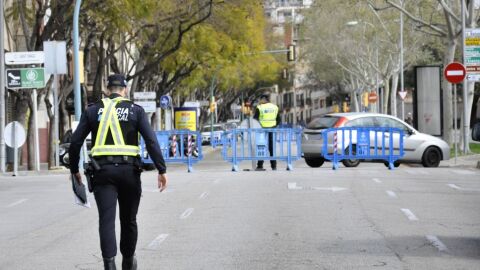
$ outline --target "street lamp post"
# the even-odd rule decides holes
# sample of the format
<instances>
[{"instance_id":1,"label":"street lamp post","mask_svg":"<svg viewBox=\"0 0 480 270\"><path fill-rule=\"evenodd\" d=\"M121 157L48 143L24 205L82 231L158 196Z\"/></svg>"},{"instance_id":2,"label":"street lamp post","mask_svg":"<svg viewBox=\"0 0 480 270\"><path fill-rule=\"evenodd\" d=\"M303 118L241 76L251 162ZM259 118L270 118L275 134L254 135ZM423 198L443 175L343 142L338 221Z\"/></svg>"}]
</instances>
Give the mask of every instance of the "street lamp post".
<instances>
[{"instance_id":1,"label":"street lamp post","mask_svg":"<svg viewBox=\"0 0 480 270\"><path fill-rule=\"evenodd\" d=\"M400 90L403 94L404 90L404 46L403 33L404 27L403 12L400 12ZM405 118L405 103L403 97L401 103L401 108L402 120L406 119ZM394 105L395 103L394 112L394 116L397 116L396 109L397 92L396 94L395 92L394 99ZM403 8L404 2L404 0L401 0L402 9Z\"/></svg>"},{"instance_id":2,"label":"street lamp post","mask_svg":"<svg viewBox=\"0 0 480 270\"><path fill-rule=\"evenodd\" d=\"M4 73L5 69L4 46L4 0L0 0L0 170L3 174L6 170L6 151L4 133L5 121L6 123L5 114L5 88L4 81L5 83Z\"/></svg>"}]
</instances>

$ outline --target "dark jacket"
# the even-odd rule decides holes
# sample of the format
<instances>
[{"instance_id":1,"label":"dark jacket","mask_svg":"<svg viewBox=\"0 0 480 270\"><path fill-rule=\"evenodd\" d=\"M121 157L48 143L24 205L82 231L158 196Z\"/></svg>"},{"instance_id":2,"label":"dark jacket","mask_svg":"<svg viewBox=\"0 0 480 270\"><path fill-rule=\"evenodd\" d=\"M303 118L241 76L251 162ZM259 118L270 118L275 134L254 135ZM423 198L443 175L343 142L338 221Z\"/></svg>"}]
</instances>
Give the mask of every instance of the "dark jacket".
<instances>
[{"instance_id":1,"label":"dark jacket","mask_svg":"<svg viewBox=\"0 0 480 270\"><path fill-rule=\"evenodd\" d=\"M116 106L117 112L124 139L126 145L139 145L139 131L143 138L148 152L160 174L166 173L166 167L156 136L149 123L147 117L143 108L130 101L121 101ZM78 166L80 151L85 139L91 131L92 147L94 145L102 112L104 107L102 101L97 102L89 105L85 112L82 115L78 126L72 136L69 152L70 162L70 171L76 174L79 170ZM106 141L107 144L113 144L113 138L109 131ZM114 98L119 97L119 94L112 94L110 98Z\"/></svg>"}]
</instances>

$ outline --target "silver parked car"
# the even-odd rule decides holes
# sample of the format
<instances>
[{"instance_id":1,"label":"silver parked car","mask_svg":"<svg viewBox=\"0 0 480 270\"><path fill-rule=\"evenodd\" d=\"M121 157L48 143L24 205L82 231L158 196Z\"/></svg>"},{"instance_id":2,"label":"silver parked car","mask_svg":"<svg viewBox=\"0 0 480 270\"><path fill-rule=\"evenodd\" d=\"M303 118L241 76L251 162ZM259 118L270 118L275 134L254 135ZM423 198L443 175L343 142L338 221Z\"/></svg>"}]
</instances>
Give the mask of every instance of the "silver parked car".
<instances>
[{"instance_id":1,"label":"silver parked car","mask_svg":"<svg viewBox=\"0 0 480 270\"><path fill-rule=\"evenodd\" d=\"M372 113L332 113L316 118L311 121L304 130L302 138L302 153L307 164L311 167L318 167L322 166L325 160L322 154L323 139L322 134L322 130L329 128L340 127L386 127L399 128L404 130L404 157L394 164L398 167L400 163L420 163L426 167L438 167L441 160L448 160L450 157L450 146L443 140L433 136L419 132L411 126L397 118L389 115ZM354 167L359 165L360 160L343 160L342 163L347 167ZM375 138L372 135L370 139L373 144Z\"/></svg>"}]
</instances>

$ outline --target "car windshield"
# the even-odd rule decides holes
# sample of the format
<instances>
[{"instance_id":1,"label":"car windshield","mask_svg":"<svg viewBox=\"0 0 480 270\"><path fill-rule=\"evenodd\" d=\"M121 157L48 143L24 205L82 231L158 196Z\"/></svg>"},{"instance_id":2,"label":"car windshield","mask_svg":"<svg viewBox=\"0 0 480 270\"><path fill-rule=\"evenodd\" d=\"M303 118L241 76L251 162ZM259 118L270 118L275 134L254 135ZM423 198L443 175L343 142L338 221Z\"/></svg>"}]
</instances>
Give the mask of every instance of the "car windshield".
<instances>
[{"instance_id":1,"label":"car windshield","mask_svg":"<svg viewBox=\"0 0 480 270\"><path fill-rule=\"evenodd\" d=\"M203 126L202 132L210 132L211 130L211 126L205 126L204 128ZM222 126L213 126L213 131L223 131L223 130Z\"/></svg>"},{"instance_id":2,"label":"car windshield","mask_svg":"<svg viewBox=\"0 0 480 270\"><path fill-rule=\"evenodd\" d=\"M337 122L339 118L337 117L326 116L322 117L319 117L312 120L307 126L308 129L323 129L330 128L334 127L335 123Z\"/></svg>"}]
</instances>

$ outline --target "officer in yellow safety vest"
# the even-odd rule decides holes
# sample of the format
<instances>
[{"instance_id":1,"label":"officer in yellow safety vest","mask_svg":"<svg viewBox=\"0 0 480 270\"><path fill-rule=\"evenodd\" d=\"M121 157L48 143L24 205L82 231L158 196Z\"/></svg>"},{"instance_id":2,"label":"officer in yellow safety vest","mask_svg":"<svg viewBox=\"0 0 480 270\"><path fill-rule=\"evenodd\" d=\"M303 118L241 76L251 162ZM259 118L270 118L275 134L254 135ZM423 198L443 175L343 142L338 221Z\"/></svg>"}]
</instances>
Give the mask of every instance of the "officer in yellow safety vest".
<instances>
[{"instance_id":1,"label":"officer in yellow safety vest","mask_svg":"<svg viewBox=\"0 0 480 270\"><path fill-rule=\"evenodd\" d=\"M279 113L279 107L269 101L269 94L261 94L259 104L257 107L254 115L254 119L258 120L263 128L275 128L281 123L281 119ZM269 133L268 139L269 149L270 156L274 156L273 149L273 133ZM264 171L263 165L264 161L262 160L258 160L256 171ZM270 160L272 170L277 170L277 165L276 160Z\"/></svg>"},{"instance_id":2,"label":"officer in yellow safety vest","mask_svg":"<svg viewBox=\"0 0 480 270\"><path fill-rule=\"evenodd\" d=\"M123 256L122 269L137 270L137 263L135 252L138 234L136 218L142 191L140 176L142 170L139 152L139 134L143 137L148 152L158 170L158 187L161 193L167 185L166 167L155 135L148 121L144 109L125 98L128 94L127 89L127 83L123 75L117 74L108 77L108 83L107 87L109 96L98 102L89 105L82 115L78 126L73 134L69 151L71 173L81 182L81 176L79 172L79 154L84 141L88 134L92 133L93 146L91 150L92 159L96 162L97 168L92 177L92 186L99 213L99 229L101 250L105 269L116 269L115 258L117 251L115 228L116 206L118 200L121 230L120 237L120 250Z\"/></svg>"}]
</instances>

